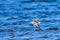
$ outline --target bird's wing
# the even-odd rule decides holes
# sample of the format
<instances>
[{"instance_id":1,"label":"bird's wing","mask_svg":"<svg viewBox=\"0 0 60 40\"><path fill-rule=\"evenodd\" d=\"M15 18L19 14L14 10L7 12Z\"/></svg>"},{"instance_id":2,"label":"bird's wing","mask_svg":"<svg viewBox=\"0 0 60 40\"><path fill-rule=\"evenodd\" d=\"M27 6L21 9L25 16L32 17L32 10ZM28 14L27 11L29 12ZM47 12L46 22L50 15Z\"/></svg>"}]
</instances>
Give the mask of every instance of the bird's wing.
<instances>
[{"instance_id":1,"label":"bird's wing","mask_svg":"<svg viewBox=\"0 0 60 40\"><path fill-rule=\"evenodd\" d=\"M37 22L40 24L42 22Z\"/></svg>"},{"instance_id":2,"label":"bird's wing","mask_svg":"<svg viewBox=\"0 0 60 40\"><path fill-rule=\"evenodd\" d=\"M34 24L33 23L32 20L30 23Z\"/></svg>"}]
</instances>

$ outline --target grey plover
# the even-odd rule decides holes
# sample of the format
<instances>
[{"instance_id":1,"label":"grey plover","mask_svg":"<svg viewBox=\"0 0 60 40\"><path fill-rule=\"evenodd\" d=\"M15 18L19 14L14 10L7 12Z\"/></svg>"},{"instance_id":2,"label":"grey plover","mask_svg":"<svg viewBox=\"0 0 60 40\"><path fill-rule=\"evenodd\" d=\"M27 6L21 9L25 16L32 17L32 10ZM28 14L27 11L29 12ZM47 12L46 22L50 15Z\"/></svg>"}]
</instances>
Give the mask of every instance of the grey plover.
<instances>
[{"instance_id":1,"label":"grey plover","mask_svg":"<svg viewBox=\"0 0 60 40\"><path fill-rule=\"evenodd\" d=\"M32 19L31 23L33 24L36 29L37 27L37 30L40 30L39 24L42 22L40 22L35 18L33 19Z\"/></svg>"}]
</instances>

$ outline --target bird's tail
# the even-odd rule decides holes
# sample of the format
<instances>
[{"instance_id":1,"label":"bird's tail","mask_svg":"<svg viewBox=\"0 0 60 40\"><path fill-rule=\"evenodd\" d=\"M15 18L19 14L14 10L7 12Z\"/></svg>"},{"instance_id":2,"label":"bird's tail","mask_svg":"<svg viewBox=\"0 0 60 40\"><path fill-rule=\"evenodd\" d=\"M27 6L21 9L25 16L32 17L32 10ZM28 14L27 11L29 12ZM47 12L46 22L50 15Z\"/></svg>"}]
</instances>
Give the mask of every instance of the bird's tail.
<instances>
[{"instance_id":1,"label":"bird's tail","mask_svg":"<svg viewBox=\"0 0 60 40\"><path fill-rule=\"evenodd\" d=\"M37 30L41 30L40 27L36 26Z\"/></svg>"}]
</instances>

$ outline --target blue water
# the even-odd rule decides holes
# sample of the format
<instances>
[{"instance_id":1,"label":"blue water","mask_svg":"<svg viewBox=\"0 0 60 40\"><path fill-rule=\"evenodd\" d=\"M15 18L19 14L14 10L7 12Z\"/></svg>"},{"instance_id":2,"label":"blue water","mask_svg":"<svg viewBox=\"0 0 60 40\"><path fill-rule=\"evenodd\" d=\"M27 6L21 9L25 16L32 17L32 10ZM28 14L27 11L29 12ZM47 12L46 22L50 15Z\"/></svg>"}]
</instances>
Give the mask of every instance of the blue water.
<instances>
[{"instance_id":1,"label":"blue water","mask_svg":"<svg viewBox=\"0 0 60 40\"><path fill-rule=\"evenodd\" d=\"M59 5L60 1L58 0L47 0L49 1L45 0L0 0L0 40L60 40L60 3ZM39 22L40 20L41 24L39 24L39 27L44 31L39 30L41 31L36 31L36 30L32 24L29 22L31 22L33 18L37 18ZM57 28L55 29L50 29L50 30L47 28Z\"/></svg>"}]
</instances>

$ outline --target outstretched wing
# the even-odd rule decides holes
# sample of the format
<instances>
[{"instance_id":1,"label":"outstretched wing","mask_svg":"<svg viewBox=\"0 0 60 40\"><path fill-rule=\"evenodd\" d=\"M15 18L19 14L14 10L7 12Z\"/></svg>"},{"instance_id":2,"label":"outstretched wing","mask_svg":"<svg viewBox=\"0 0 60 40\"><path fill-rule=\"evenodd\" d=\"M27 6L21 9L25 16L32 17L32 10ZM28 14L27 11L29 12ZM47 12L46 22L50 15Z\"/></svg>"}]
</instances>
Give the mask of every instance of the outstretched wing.
<instances>
[{"instance_id":1,"label":"outstretched wing","mask_svg":"<svg viewBox=\"0 0 60 40\"><path fill-rule=\"evenodd\" d=\"M34 24L33 23L32 20L30 23Z\"/></svg>"},{"instance_id":2,"label":"outstretched wing","mask_svg":"<svg viewBox=\"0 0 60 40\"><path fill-rule=\"evenodd\" d=\"M41 22L38 22L39 25Z\"/></svg>"}]
</instances>

